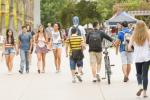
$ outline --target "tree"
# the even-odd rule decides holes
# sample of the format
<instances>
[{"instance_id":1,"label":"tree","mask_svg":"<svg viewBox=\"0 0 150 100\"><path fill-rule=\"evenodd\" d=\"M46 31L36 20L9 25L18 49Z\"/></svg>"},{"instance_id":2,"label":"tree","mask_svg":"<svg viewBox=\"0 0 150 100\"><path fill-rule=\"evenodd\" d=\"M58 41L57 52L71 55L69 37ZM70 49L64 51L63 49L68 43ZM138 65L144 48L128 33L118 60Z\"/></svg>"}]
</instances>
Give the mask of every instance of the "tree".
<instances>
[{"instance_id":1,"label":"tree","mask_svg":"<svg viewBox=\"0 0 150 100\"><path fill-rule=\"evenodd\" d=\"M19 0L16 2L16 6L17 20L17 29L20 30L21 30L22 22L22 15L21 11L22 13L21 5L22 7L22 2L23 1Z\"/></svg>"},{"instance_id":2,"label":"tree","mask_svg":"<svg viewBox=\"0 0 150 100\"><path fill-rule=\"evenodd\" d=\"M1 34L5 33L6 28L5 23L5 17L6 9L6 5L5 7L6 3L5 0L1 0L1 31L0 35L3 35Z\"/></svg>"},{"instance_id":3,"label":"tree","mask_svg":"<svg viewBox=\"0 0 150 100\"><path fill-rule=\"evenodd\" d=\"M67 6L68 2L70 2L70 0L41 0L41 19L43 23L41 24L47 25L48 22L61 21L60 18L61 13L63 8Z\"/></svg>"}]
</instances>

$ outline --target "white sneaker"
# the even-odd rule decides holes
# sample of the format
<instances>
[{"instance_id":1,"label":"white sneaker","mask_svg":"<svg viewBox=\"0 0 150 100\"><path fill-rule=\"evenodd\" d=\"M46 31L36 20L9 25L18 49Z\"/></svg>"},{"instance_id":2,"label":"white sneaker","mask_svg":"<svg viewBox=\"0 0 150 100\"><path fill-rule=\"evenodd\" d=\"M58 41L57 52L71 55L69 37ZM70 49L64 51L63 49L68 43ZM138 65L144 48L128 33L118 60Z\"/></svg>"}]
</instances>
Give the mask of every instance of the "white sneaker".
<instances>
[{"instance_id":1,"label":"white sneaker","mask_svg":"<svg viewBox=\"0 0 150 100\"><path fill-rule=\"evenodd\" d=\"M73 77L72 82L72 83L76 83L76 77Z\"/></svg>"},{"instance_id":2,"label":"white sneaker","mask_svg":"<svg viewBox=\"0 0 150 100\"><path fill-rule=\"evenodd\" d=\"M96 74L97 81L100 82L101 81L100 76L99 74Z\"/></svg>"},{"instance_id":3,"label":"white sneaker","mask_svg":"<svg viewBox=\"0 0 150 100\"><path fill-rule=\"evenodd\" d=\"M8 72L8 75L12 75L12 72Z\"/></svg>"},{"instance_id":4,"label":"white sneaker","mask_svg":"<svg viewBox=\"0 0 150 100\"><path fill-rule=\"evenodd\" d=\"M76 76L79 82L82 82L83 81L81 77L81 75L77 74L76 75Z\"/></svg>"},{"instance_id":5,"label":"white sneaker","mask_svg":"<svg viewBox=\"0 0 150 100\"><path fill-rule=\"evenodd\" d=\"M60 70L56 70L56 73L60 73L61 71Z\"/></svg>"}]
</instances>

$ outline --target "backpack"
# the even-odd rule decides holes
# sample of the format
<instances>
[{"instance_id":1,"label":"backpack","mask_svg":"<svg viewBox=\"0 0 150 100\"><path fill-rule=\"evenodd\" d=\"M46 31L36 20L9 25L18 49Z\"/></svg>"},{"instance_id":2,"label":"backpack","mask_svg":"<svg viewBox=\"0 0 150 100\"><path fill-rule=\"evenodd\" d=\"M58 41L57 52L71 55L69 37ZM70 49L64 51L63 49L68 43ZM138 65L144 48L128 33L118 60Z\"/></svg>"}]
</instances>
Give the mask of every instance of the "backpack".
<instances>
[{"instance_id":1,"label":"backpack","mask_svg":"<svg viewBox=\"0 0 150 100\"><path fill-rule=\"evenodd\" d=\"M77 31L77 35L80 36L81 36L81 31L78 27L80 26L75 26L77 27L73 26L74 29L75 27Z\"/></svg>"},{"instance_id":2,"label":"backpack","mask_svg":"<svg viewBox=\"0 0 150 100\"><path fill-rule=\"evenodd\" d=\"M81 49L72 49L72 53L71 58L72 59L75 61L79 61L83 59L84 57L83 50ZM69 38L70 46L71 49L72 47L72 46Z\"/></svg>"},{"instance_id":3,"label":"backpack","mask_svg":"<svg viewBox=\"0 0 150 100\"><path fill-rule=\"evenodd\" d=\"M93 31L95 32L90 33L89 38L89 48L90 48L94 51L99 51L101 48L101 42L102 40L99 32L97 31Z\"/></svg>"},{"instance_id":4,"label":"backpack","mask_svg":"<svg viewBox=\"0 0 150 100\"><path fill-rule=\"evenodd\" d=\"M124 47L126 52L133 52L134 51L134 47L132 45L132 48L131 46L132 50L129 50L128 47L130 41L131 35L130 33L124 32L123 31L124 35L124 42L123 40Z\"/></svg>"}]
</instances>

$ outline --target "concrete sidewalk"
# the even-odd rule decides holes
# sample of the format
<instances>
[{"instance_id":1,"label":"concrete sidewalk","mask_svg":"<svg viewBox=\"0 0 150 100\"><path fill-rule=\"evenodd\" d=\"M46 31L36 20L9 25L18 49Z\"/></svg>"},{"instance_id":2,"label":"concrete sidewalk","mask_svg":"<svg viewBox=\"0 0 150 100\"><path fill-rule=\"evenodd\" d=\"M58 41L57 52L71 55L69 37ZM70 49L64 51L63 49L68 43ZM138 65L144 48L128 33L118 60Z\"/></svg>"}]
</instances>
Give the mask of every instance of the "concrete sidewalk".
<instances>
[{"instance_id":1,"label":"concrete sidewalk","mask_svg":"<svg viewBox=\"0 0 150 100\"><path fill-rule=\"evenodd\" d=\"M91 73L91 72L89 64L89 56L87 51L85 51L86 58L84 60L84 70L83 83L77 83L75 84L71 83L71 76L69 66L68 58L66 58L64 54L64 50L63 49L62 62L62 69L61 73L57 74L56 75L53 60L53 55L51 51L47 56L46 72L47 73L38 75L36 69L37 71L36 64L37 62L35 53L33 56L32 64L30 67L31 69L29 74L20 75L18 72L20 59L19 60L19 56L15 57L14 66L14 74L12 75L7 75L7 71L6 66L4 61L0 63L0 100L150 100L150 98L144 99L141 97L136 97L137 86L135 74L135 69L133 65L132 70L130 77L130 81L127 83L123 83L123 77L121 69L121 65L120 56L116 56L113 52L113 50L110 50L110 55L111 63L116 65L112 68L113 75L112 73L112 84L110 85L107 84L107 80L102 80L101 83L92 83L91 78L92 80ZM101 77L104 77L104 64L102 64L102 70ZM150 96L150 90L148 87L148 95Z\"/></svg>"}]
</instances>

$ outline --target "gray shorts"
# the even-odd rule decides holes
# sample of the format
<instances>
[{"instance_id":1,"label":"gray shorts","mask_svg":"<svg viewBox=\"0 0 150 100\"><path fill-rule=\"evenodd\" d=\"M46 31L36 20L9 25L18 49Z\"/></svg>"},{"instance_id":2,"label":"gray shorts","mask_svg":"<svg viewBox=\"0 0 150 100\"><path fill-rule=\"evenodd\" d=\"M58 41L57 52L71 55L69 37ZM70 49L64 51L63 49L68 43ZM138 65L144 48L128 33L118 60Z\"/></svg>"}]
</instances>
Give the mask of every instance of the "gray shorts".
<instances>
[{"instance_id":1,"label":"gray shorts","mask_svg":"<svg viewBox=\"0 0 150 100\"><path fill-rule=\"evenodd\" d=\"M131 52L127 52L123 51L122 53L121 51L121 58L123 66L125 64L132 64L133 62L133 53Z\"/></svg>"}]
</instances>

